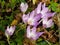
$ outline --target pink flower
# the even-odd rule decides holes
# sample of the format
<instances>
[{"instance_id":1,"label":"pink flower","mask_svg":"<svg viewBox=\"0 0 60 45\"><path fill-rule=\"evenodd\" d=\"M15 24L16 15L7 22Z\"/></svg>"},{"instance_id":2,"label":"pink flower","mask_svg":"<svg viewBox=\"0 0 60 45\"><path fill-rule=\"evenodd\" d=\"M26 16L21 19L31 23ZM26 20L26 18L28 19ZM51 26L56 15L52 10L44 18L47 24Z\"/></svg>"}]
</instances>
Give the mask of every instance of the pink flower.
<instances>
[{"instance_id":1,"label":"pink flower","mask_svg":"<svg viewBox=\"0 0 60 45\"><path fill-rule=\"evenodd\" d=\"M36 27L34 27L31 29L29 25L27 28L27 38L35 40L36 40L45 32L36 32Z\"/></svg>"},{"instance_id":2,"label":"pink flower","mask_svg":"<svg viewBox=\"0 0 60 45\"><path fill-rule=\"evenodd\" d=\"M46 20L48 19L43 19L43 27L47 28L51 27L54 23L52 19Z\"/></svg>"},{"instance_id":3,"label":"pink flower","mask_svg":"<svg viewBox=\"0 0 60 45\"><path fill-rule=\"evenodd\" d=\"M22 2L20 6L21 11L24 13L27 11L28 5L29 4L25 3Z\"/></svg>"},{"instance_id":4,"label":"pink flower","mask_svg":"<svg viewBox=\"0 0 60 45\"><path fill-rule=\"evenodd\" d=\"M42 2L40 2L37 7L36 10L37 14L41 13L40 14L43 16L40 18L45 18L46 17L47 18L52 17L57 13L53 12L53 14L48 8L47 6L46 8L45 2L43 5Z\"/></svg>"},{"instance_id":5,"label":"pink flower","mask_svg":"<svg viewBox=\"0 0 60 45\"><path fill-rule=\"evenodd\" d=\"M15 26L10 26L12 27L7 26L7 29L5 31L5 35L9 35L9 36L13 35L13 34L15 30Z\"/></svg>"},{"instance_id":6,"label":"pink flower","mask_svg":"<svg viewBox=\"0 0 60 45\"><path fill-rule=\"evenodd\" d=\"M36 16L35 11L34 9L32 12L27 14L28 15L24 14L22 17L23 22L33 26L36 26L40 23L38 21L40 20L41 16L42 15L38 14Z\"/></svg>"}]
</instances>

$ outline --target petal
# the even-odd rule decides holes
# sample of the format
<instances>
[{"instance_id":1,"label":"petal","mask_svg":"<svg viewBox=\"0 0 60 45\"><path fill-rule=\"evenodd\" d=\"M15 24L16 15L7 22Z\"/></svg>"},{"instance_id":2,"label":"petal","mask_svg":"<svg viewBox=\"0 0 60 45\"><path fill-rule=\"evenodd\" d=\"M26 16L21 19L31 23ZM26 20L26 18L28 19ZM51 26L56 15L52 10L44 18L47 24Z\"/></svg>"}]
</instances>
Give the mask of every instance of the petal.
<instances>
[{"instance_id":1,"label":"petal","mask_svg":"<svg viewBox=\"0 0 60 45\"><path fill-rule=\"evenodd\" d=\"M43 22L43 26L46 28L49 28L50 27L54 24L52 20L52 19L48 20L44 20Z\"/></svg>"},{"instance_id":2,"label":"petal","mask_svg":"<svg viewBox=\"0 0 60 45\"><path fill-rule=\"evenodd\" d=\"M57 13L53 13L50 12L46 13L47 17L52 17Z\"/></svg>"},{"instance_id":3,"label":"petal","mask_svg":"<svg viewBox=\"0 0 60 45\"><path fill-rule=\"evenodd\" d=\"M41 11L41 8L42 2L40 2L37 7L36 10L38 15Z\"/></svg>"},{"instance_id":4,"label":"petal","mask_svg":"<svg viewBox=\"0 0 60 45\"><path fill-rule=\"evenodd\" d=\"M35 15L35 10L33 10L30 14L30 18L33 18Z\"/></svg>"},{"instance_id":5,"label":"petal","mask_svg":"<svg viewBox=\"0 0 60 45\"><path fill-rule=\"evenodd\" d=\"M39 21L41 18L41 14L37 14L34 18L35 21Z\"/></svg>"},{"instance_id":6,"label":"petal","mask_svg":"<svg viewBox=\"0 0 60 45\"><path fill-rule=\"evenodd\" d=\"M48 12L48 7L45 6L45 2L42 6L42 10L41 13L43 14L47 12Z\"/></svg>"},{"instance_id":7,"label":"petal","mask_svg":"<svg viewBox=\"0 0 60 45\"><path fill-rule=\"evenodd\" d=\"M36 35L37 33L36 39L37 39L45 32L37 32Z\"/></svg>"},{"instance_id":8,"label":"petal","mask_svg":"<svg viewBox=\"0 0 60 45\"><path fill-rule=\"evenodd\" d=\"M46 7L42 9L41 13L44 14L47 12L48 12L48 8Z\"/></svg>"},{"instance_id":9,"label":"petal","mask_svg":"<svg viewBox=\"0 0 60 45\"><path fill-rule=\"evenodd\" d=\"M6 32L5 30L5 34L10 35L10 36L13 35L13 34L15 30L15 26L11 26L10 29L8 25Z\"/></svg>"},{"instance_id":10,"label":"petal","mask_svg":"<svg viewBox=\"0 0 60 45\"><path fill-rule=\"evenodd\" d=\"M13 34L15 30L15 26L11 26L9 30L10 35L14 35Z\"/></svg>"},{"instance_id":11,"label":"petal","mask_svg":"<svg viewBox=\"0 0 60 45\"><path fill-rule=\"evenodd\" d=\"M28 26L27 29L27 37L30 38L30 26Z\"/></svg>"},{"instance_id":12,"label":"petal","mask_svg":"<svg viewBox=\"0 0 60 45\"><path fill-rule=\"evenodd\" d=\"M36 27L39 25L39 22L36 22L32 25Z\"/></svg>"},{"instance_id":13,"label":"petal","mask_svg":"<svg viewBox=\"0 0 60 45\"><path fill-rule=\"evenodd\" d=\"M6 30L9 30L10 29L8 25Z\"/></svg>"},{"instance_id":14,"label":"petal","mask_svg":"<svg viewBox=\"0 0 60 45\"><path fill-rule=\"evenodd\" d=\"M34 27L31 29L33 31L31 32L35 34L36 32L36 27Z\"/></svg>"},{"instance_id":15,"label":"petal","mask_svg":"<svg viewBox=\"0 0 60 45\"><path fill-rule=\"evenodd\" d=\"M28 26L27 29L27 33L30 33L30 26Z\"/></svg>"},{"instance_id":16,"label":"petal","mask_svg":"<svg viewBox=\"0 0 60 45\"><path fill-rule=\"evenodd\" d=\"M23 14L22 19L24 23L27 23L29 16L29 12L27 15Z\"/></svg>"},{"instance_id":17,"label":"petal","mask_svg":"<svg viewBox=\"0 0 60 45\"><path fill-rule=\"evenodd\" d=\"M51 26L54 24L51 18L47 23L47 27L46 28L52 27Z\"/></svg>"},{"instance_id":18,"label":"petal","mask_svg":"<svg viewBox=\"0 0 60 45\"><path fill-rule=\"evenodd\" d=\"M45 3L42 5L42 9L44 9L46 5Z\"/></svg>"}]
</instances>

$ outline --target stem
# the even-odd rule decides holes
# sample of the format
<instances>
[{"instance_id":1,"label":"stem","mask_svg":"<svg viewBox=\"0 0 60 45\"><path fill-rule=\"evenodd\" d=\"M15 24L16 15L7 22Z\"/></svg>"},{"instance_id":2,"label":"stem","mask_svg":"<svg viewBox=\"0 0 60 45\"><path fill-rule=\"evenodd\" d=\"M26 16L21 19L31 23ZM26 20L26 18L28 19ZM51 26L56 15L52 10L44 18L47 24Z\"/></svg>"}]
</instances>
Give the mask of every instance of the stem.
<instances>
[{"instance_id":1,"label":"stem","mask_svg":"<svg viewBox=\"0 0 60 45\"><path fill-rule=\"evenodd\" d=\"M38 22L40 23L44 20L42 19Z\"/></svg>"},{"instance_id":2,"label":"stem","mask_svg":"<svg viewBox=\"0 0 60 45\"><path fill-rule=\"evenodd\" d=\"M45 40L49 45L51 45L51 43L49 41Z\"/></svg>"},{"instance_id":3,"label":"stem","mask_svg":"<svg viewBox=\"0 0 60 45\"><path fill-rule=\"evenodd\" d=\"M7 41L9 45L10 45L10 41L9 40L10 38L7 34L6 38L7 36Z\"/></svg>"},{"instance_id":4,"label":"stem","mask_svg":"<svg viewBox=\"0 0 60 45\"><path fill-rule=\"evenodd\" d=\"M8 39L7 37L7 41L9 45L10 45L9 37Z\"/></svg>"}]
</instances>

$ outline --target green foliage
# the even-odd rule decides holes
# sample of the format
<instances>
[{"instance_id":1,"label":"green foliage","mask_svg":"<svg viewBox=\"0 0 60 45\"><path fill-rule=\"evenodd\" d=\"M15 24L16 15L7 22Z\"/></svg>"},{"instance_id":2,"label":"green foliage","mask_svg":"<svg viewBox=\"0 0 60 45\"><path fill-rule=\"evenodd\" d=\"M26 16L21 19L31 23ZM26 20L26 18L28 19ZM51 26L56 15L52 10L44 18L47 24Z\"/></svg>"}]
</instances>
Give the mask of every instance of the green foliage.
<instances>
[{"instance_id":1,"label":"green foliage","mask_svg":"<svg viewBox=\"0 0 60 45\"><path fill-rule=\"evenodd\" d=\"M36 44L38 45L47 45L49 44L45 41L40 41L40 42Z\"/></svg>"},{"instance_id":2,"label":"green foliage","mask_svg":"<svg viewBox=\"0 0 60 45\"><path fill-rule=\"evenodd\" d=\"M3 1L1 2L2 8L3 8L5 4L5 1Z\"/></svg>"},{"instance_id":3,"label":"green foliage","mask_svg":"<svg viewBox=\"0 0 60 45\"><path fill-rule=\"evenodd\" d=\"M23 39L24 35L23 37L24 33L23 35L24 32L22 30L17 33L19 34L16 34L16 38L17 37L15 40L17 43L17 45L22 45Z\"/></svg>"},{"instance_id":4,"label":"green foliage","mask_svg":"<svg viewBox=\"0 0 60 45\"><path fill-rule=\"evenodd\" d=\"M0 45L5 45L5 42L4 41L0 41Z\"/></svg>"},{"instance_id":5,"label":"green foliage","mask_svg":"<svg viewBox=\"0 0 60 45\"><path fill-rule=\"evenodd\" d=\"M24 30L20 30L17 34L16 32L16 37L15 42L16 40L17 45L22 45L24 37L23 34L24 36Z\"/></svg>"},{"instance_id":6,"label":"green foliage","mask_svg":"<svg viewBox=\"0 0 60 45\"><path fill-rule=\"evenodd\" d=\"M10 2L10 6L13 10L16 4L16 0L11 0Z\"/></svg>"},{"instance_id":7,"label":"green foliage","mask_svg":"<svg viewBox=\"0 0 60 45\"><path fill-rule=\"evenodd\" d=\"M36 41L39 42L43 40L44 39L40 38Z\"/></svg>"},{"instance_id":8,"label":"green foliage","mask_svg":"<svg viewBox=\"0 0 60 45\"><path fill-rule=\"evenodd\" d=\"M55 12L60 12L60 8L58 8L58 3L51 1L50 6L49 4L49 9L53 9L51 10Z\"/></svg>"},{"instance_id":9,"label":"green foliage","mask_svg":"<svg viewBox=\"0 0 60 45\"><path fill-rule=\"evenodd\" d=\"M16 45L15 42L11 41L10 44L11 45Z\"/></svg>"},{"instance_id":10,"label":"green foliage","mask_svg":"<svg viewBox=\"0 0 60 45\"><path fill-rule=\"evenodd\" d=\"M25 0L20 0L20 2L25 2Z\"/></svg>"},{"instance_id":11,"label":"green foliage","mask_svg":"<svg viewBox=\"0 0 60 45\"><path fill-rule=\"evenodd\" d=\"M8 0L8 4L5 0L0 0L1 7L2 11L0 12L6 12L6 8L7 9L11 8L12 10L13 11L16 6L17 9L17 7L21 2L25 2L25 0Z\"/></svg>"}]
</instances>

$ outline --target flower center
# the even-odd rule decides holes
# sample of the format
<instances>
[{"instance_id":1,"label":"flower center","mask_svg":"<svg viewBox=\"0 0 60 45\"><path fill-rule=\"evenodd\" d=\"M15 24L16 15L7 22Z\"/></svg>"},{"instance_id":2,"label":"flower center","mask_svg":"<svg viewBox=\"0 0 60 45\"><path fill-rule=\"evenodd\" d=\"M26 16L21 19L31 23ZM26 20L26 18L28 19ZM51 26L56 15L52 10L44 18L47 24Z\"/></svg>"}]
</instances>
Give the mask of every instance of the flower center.
<instances>
[{"instance_id":1,"label":"flower center","mask_svg":"<svg viewBox=\"0 0 60 45\"><path fill-rule=\"evenodd\" d=\"M33 24L34 21L31 17L28 21L28 24Z\"/></svg>"}]
</instances>

